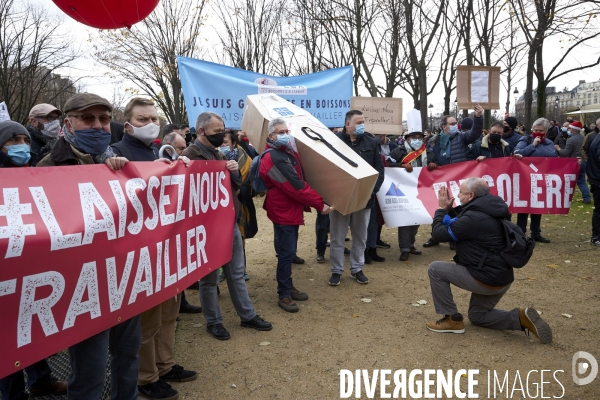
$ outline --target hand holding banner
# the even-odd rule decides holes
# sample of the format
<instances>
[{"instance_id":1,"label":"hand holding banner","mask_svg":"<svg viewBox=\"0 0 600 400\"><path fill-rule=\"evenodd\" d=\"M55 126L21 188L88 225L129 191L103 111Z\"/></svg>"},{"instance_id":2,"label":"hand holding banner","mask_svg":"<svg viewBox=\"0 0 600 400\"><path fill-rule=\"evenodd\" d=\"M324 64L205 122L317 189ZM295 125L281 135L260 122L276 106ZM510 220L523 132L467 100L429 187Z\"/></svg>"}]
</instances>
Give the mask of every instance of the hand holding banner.
<instances>
[{"instance_id":1,"label":"hand holding banner","mask_svg":"<svg viewBox=\"0 0 600 400\"><path fill-rule=\"evenodd\" d=\"M0 308L3 314L0 340L3 344L3 356L0 360L0 377L5 376L134 316L174 296L208 273L231 260L235 215L229 175L223 161L193 161L187 169L180 163L129 162L122 171L112 172L105 165L1 169L0 214Z\"/></svg>"}]
</instances>

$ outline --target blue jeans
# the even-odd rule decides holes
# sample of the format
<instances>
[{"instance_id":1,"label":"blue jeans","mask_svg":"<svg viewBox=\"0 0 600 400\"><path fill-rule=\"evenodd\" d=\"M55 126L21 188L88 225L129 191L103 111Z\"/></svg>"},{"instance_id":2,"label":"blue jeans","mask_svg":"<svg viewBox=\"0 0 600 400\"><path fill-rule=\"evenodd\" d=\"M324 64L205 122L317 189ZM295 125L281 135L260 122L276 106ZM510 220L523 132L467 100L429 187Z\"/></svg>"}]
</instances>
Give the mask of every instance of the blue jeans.
<instances>
[{"instance_id":1,"label":"blue jeans","mask_svg":"<svg viewBox=\"0 0 600 400\"><path fill-rule=\"evenodd\" d=\"M139 359L138 355L141 344L141 331L139 315L130 319L74 345L69 348L69 353L72 371L68 383L68 400L84 399L89 400L100 400L105 382L106 372L106 366L109 350L111 355L111 400L136 400L138 396L137 385L139 365Z\"/></svg>"},{"instance_id":2,"label":"blue jeans","mask_svg":"<svg viewBox=\"0 0 600 400\"><path fill-rule=\"evenodd\" d=\"M591 199L590 192L589 188L586 181L586 162L582 160L578 177L577 184L582 194L583 201L586 202L590 202Z\"/></svg>"},{"instance_id":3,"label":"blue jeans","mask_svg":"<svg viewBox=\"0 0 600 400\"><path fill-rule=\"evenodd\" d=\"M25 391L25 382L22 370L0 379L0 392L3 400L16 400L27 399L28 397ZM51 371L46 360L44 359L24 368L27 375L27 382L29 387L44 386L50 384L51 380Z\"/></svg>"},{"instance_id":4,"label":"blue jeans","mask_svg":"<svg viewBox=\"0 0 600 400\"><path fill-rule=\"evenodd\" d=\"M292 282L292 261L296 253L299 225L286 225L274 224L274 235L277 240L279 248L276 277L278 284L277 290L279 298L281 299L290 297L290 291L293 285Z\"/></svg>"}]
</instances>

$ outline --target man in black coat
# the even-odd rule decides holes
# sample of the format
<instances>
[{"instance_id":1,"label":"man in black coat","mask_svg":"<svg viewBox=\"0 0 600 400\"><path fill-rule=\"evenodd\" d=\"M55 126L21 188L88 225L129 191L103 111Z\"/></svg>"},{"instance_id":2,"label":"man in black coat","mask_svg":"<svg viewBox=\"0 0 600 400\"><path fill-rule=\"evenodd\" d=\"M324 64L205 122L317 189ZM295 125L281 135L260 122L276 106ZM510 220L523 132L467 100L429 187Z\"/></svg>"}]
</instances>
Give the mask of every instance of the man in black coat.
<instances>
[{"instance_id":1,"label":"man in black coat","mask_svg":"<svg viewBox=\"0 0 600 400\"><path fill-rule=\"evenodd\" d=\"M552 339L552 330L533 307L523 309L515 308L510 311L494 309L510 287L514 279L512 267L508 266L499 254L495 253L491 249L503 248L505 239L504 229L501 219L508 217L508 206L499 196L491 195L485 179L472 177L461 184L458 196L461 206L453 208L454 199L446 187L442 187L438 194L440 208L436 211L433 223L433 238L440 242L456 240L456 252L454 263L439 261L433 262L428 269L434 305L437 313L445 315L441 319L427 323L427 329L436 332L464 333L464 321L454 302L450 284L471 292L468 316L472 324L499 330L517 330L530 331L544 343L550 343Z\"/></svg>"}]
</instances>

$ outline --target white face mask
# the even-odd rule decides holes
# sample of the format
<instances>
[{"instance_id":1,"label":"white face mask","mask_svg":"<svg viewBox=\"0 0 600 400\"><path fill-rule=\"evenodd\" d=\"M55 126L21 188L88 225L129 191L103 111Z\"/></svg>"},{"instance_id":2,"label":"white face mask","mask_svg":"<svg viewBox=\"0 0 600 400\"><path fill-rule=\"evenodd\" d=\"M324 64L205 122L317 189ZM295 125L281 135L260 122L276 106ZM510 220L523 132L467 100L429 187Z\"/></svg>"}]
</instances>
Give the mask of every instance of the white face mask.
<instances>
[{"instance_id":1,"label":"white face mask","mask_svg":"<svg viewBox=\"0 0 600 400\"><path fill-rule=\"evenodd\" d=\"M41 131L43 135L53 138L57 137L60 130L60 124L58 120L54 120L54 121L43 123L44 127Z\"/></svg>"},{"instance_id":2,"label":"white face mask","mask_svg":"<svg viewBox=\"0 0 600 400\"><path fill-rule=\"evenodd\" d=\"M133 128L133 136L137 139L148 145L155 139L157 138L160 132L160 126L157 125L151 122L143 127L136 127L132 125L128 122L125 123L128 124Z\"/></svg>"}]
</instances>

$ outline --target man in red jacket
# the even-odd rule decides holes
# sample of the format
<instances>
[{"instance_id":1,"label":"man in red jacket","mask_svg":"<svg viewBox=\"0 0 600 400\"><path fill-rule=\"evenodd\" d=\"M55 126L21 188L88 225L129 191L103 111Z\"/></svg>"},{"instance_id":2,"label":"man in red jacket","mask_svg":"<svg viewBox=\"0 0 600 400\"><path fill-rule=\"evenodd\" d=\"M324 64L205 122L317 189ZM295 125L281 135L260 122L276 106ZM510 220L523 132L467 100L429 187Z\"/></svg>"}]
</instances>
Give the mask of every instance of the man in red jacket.
<instances>
[{"instance_id":1,"label":"man in red jacket","mask_svg":"<svg viewBox=\"0 0 600 400\"><path fill-rule=\"evenodd\" d=\"M304 181L303 172L298 155L290 145L290 137L286 122L278 118L271 121L268 126L268 134L265 153L260 164L260 175L266 184L268 190L263 207L266 211L268 218L274 223L274 234L279 243L278 263L276 276L278 284L279 306L288 312L296 312L300 309L294 301L303 301L308 299L308 295L297 290L293 285L291 276L292 272L291 266L296 252L299 225L304 224L303 211L310 211L311 206L323 214L327 214L331 211L329 206L325 204L321 196Z\"/></svg>"}]
</instances>

